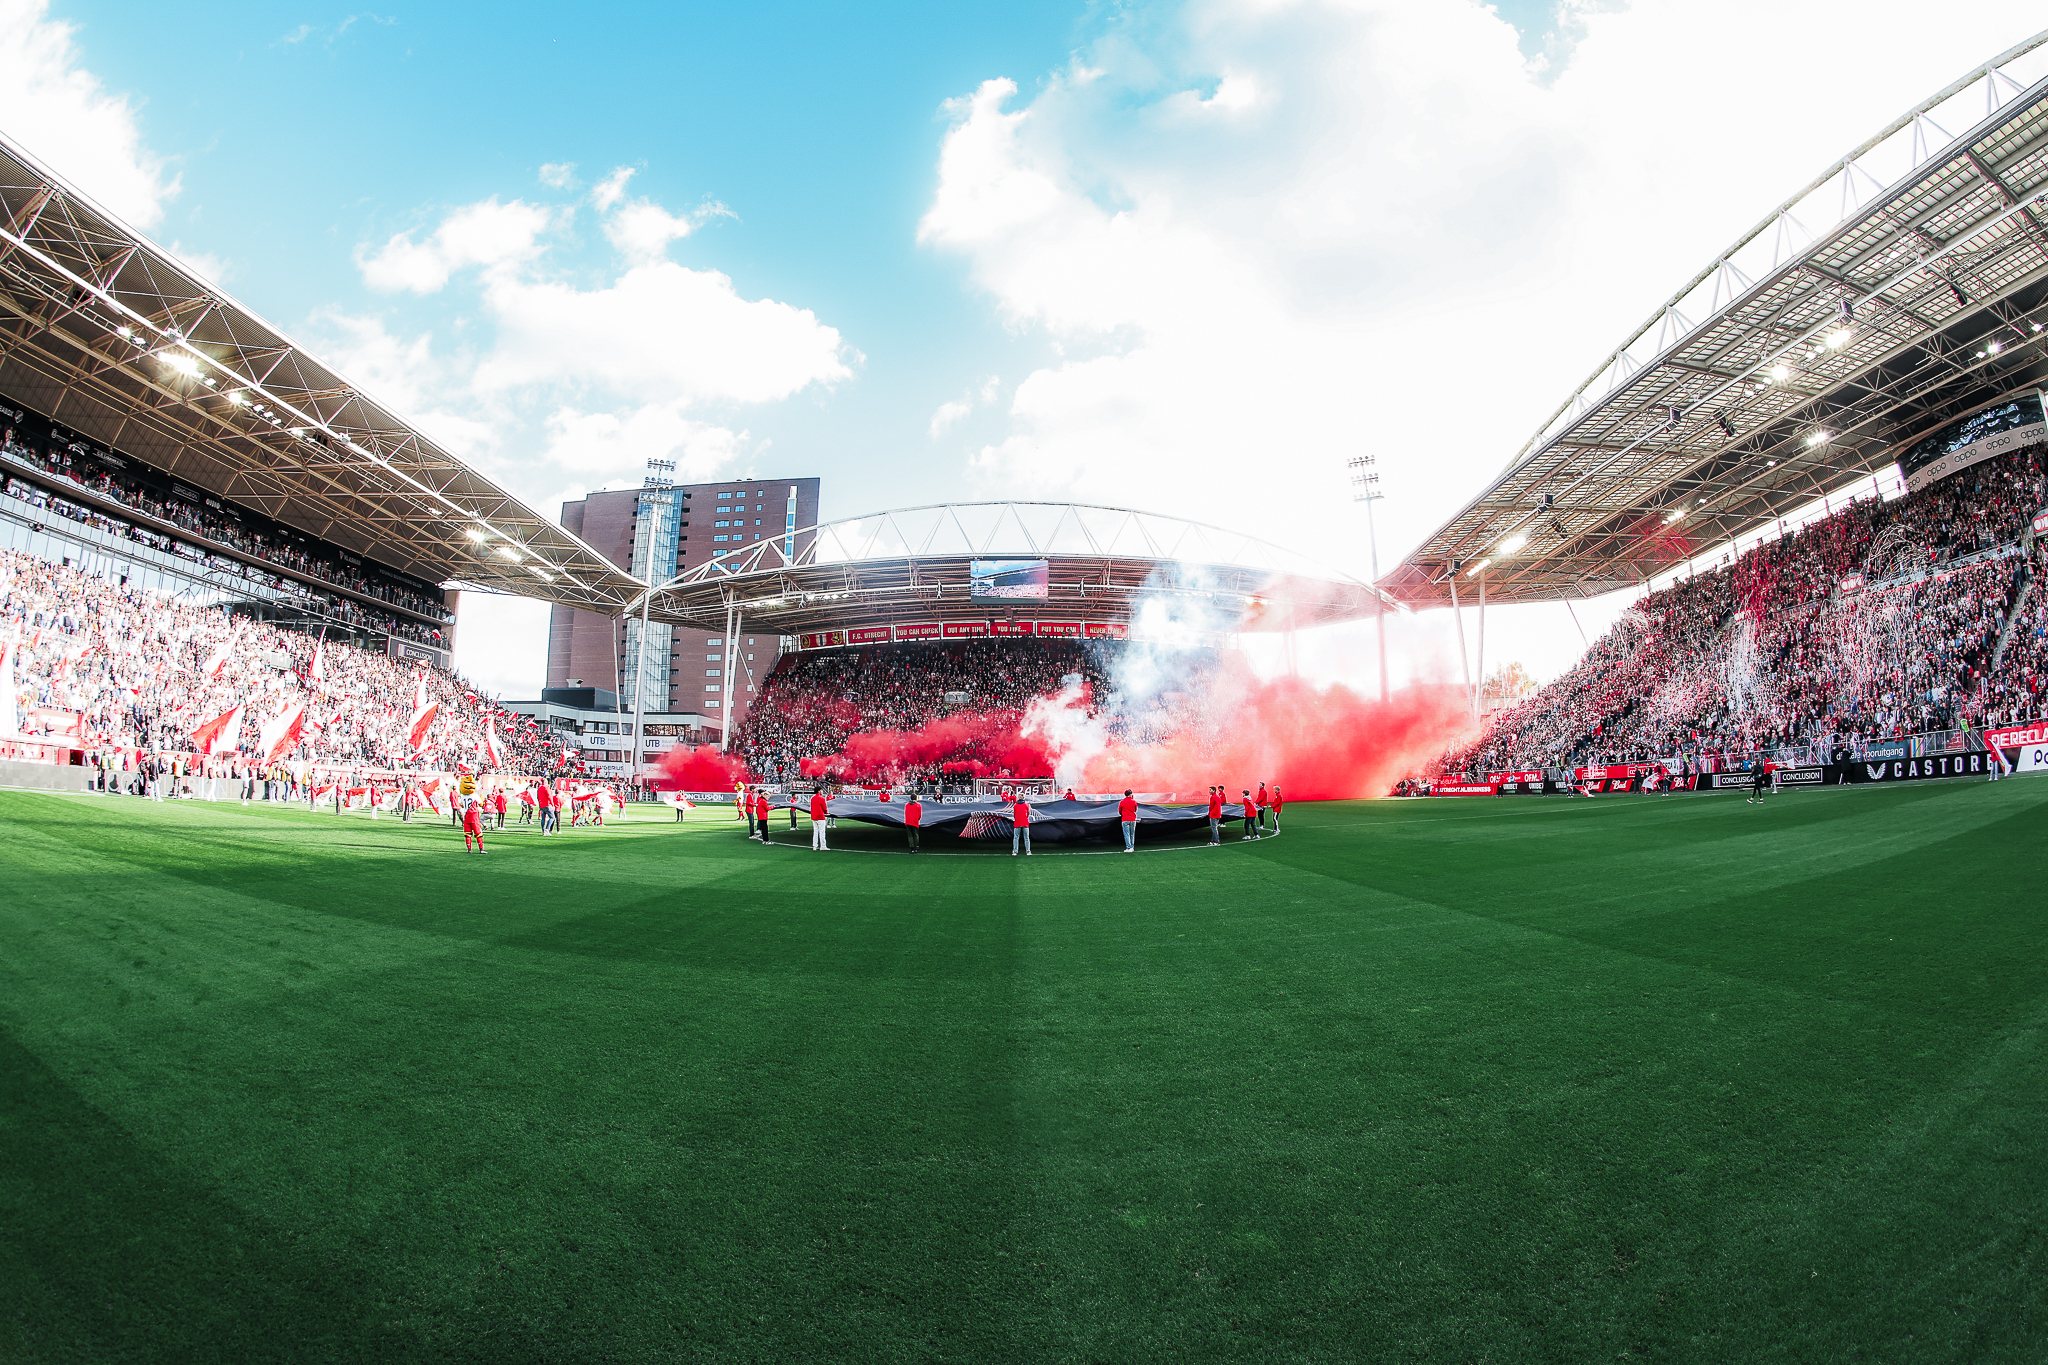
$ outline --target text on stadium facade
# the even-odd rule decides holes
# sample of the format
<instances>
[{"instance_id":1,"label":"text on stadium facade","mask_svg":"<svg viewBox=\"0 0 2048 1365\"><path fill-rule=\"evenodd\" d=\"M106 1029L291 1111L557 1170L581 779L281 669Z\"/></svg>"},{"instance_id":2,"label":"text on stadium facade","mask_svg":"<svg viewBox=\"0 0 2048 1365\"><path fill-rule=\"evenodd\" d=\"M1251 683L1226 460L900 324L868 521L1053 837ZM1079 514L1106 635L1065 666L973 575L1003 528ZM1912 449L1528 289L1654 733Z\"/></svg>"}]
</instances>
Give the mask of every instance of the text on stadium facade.
<instances>
[{"instance_id":1,"label":"text on stadium facade","mask_svg":"<svg viewBox=\"0 0 2048 1365\"><path fill-rule=\"evenodd\" d=\"M1122 622L1062 621L1028 621L1014 622L978 620L972 621L923 622L799 634L799 649L808 650L864 645L976 638L992 636L1007 637L1128 639L1128 626Z\"/></svg>"}]
</instances>

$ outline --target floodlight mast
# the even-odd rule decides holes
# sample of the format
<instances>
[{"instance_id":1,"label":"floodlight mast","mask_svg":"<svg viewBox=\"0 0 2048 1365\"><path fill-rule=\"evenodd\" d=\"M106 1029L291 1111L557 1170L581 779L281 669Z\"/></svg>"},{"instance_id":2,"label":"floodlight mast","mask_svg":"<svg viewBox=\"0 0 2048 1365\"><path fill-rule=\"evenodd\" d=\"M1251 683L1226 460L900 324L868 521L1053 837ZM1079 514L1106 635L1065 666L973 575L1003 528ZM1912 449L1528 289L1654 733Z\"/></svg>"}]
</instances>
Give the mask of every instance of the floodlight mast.
<instances>
[{"instance_id":1,"label":"floodlight mast","mask_svg":"<svg viewBox=\"0 0 2048 1365\"><path fill-rule=\"evenodd\" d=\"M1351 458L1346 464L1352 470L1351 481L1358 491L1354 492L1354 501L1364 503L1368 528L1371 582L1376 592L1379 578L1377 563L1376 540L1372 503L1384 495L1379 490L1379 474L1373 470L1377 456L1365 455ZM1384 601L1379 601L1375 615L1380 692L1380 699L1384 705L1389 699L1388 670L1384 626Z\"/></svg>"}]
</instances>

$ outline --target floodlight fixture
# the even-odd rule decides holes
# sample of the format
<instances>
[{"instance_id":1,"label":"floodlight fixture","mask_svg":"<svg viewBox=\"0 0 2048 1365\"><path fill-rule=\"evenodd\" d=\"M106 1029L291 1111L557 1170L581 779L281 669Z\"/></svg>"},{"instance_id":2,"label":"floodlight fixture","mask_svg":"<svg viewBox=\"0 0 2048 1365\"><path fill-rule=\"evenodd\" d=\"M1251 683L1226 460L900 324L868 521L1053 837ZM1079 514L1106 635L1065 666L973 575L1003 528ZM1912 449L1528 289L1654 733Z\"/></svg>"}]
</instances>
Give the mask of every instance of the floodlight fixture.
<instances>
[{"instance_id":1,"label":"floodlight fixture","mask_svg":"<svg viewBox=\"0 0 2048 1365\"><path fill-rule=\"evenodd\" d=\"M1770 372L1772 381L1779 384L1787 383L1791 376L1791 368L1782 362L1773 366Z\"/></svg>"},{"instance_id":2,"label":"floodlight fixture","mask_svg":"<svg viewBox=\"0 0 2048 1365\"><path fill-rule=\"evenodd\" d=\"M1504 539L1497 547L1497 554L1504 556L1512 555L1524 547L1527 543L1529 538L1525 532L1518 532Z\"/></svg>"},{"instance_id":3,"label":"floodlight fixture","mask_svg":"<svg viewBox=\"0 0 2048 1365\"><path fill-rule=\"evenodd\" d=\"M1716 414L1716 423L1726 436L1732 439L1738 435L1737 429L1725 412Z\"/></svg>"},{"instance_id":4,"label":"floodlight fixture","mask_svg":"<svg viewBox=\"0 0 2048 1365\"><path fill-rule=\"evenodd\" d=\"M1686 509L1682 507L1673 509L1665 515L1664 522L1668 525L1674 523L1682 519L1686 514Z\"/></svg>"},{"instance_id":5,"label":"floodlight fixture","mask_svg":"<svg viewBox=\"0 0 2048 1365\"><path fill-rule=\"evenodd\" d=\"M1483 558L1466 570L1466 577L1472 577L1481 572L1493 562L1492 557Z\"/></svg>"},{"instance_id":6,"label":"floodlight fixture","mask_svg":"<svg viewBox=\"0 0 2048 1365\"><path fill-rule=\"evenodd\" d=\"M523 562L523 557L520 553L509 546L498 546L497 553L503 558L514 563Z\"/></svg>"},{"instance_id":7,"label":"floodlight fixture","mask_svg":"<svg viewBox=\"0 0 2048 1365\"><path fill-rule=\"evenodd\" d=\"M116 328L116 335L125 340L132 340L134 336L134 332L132 328L124 324Z\"/></svg>"},{"instance_id":8,"label":"floodlight fixture","mask_svg":"<svg viewBox=\"0 0 2048 1365\"><path fill-rule=\"evenodd\" d=\"M1818 446L1832 439L1832 433L1824 429L1818 429L1806 435L1805 444L1809 447Z\"/></svg>"},{"instance_id":9,"label":"floodlight fixture","mask_svg":"<svg viewBox=\"0 0 2048 1365\"><path fill-rule=\"evenodd\" d=\"M177 351L166 350L160 353L159 357L167 368L187 377L197 377L200 372L199 364L189 356Z\"/></svg>"},{"instance_id":10,"label":"floodlight fixture","mask_svg":"<svg viewBox=\"0 0 2048 1365\"><path fill-rule=\"evenodd\" d=\"M245 406L249 400L245 391L237 389L229 392L226 396L229 403L234 406Z\"/></svg>"},{"instance_id":11,"label":"floodlight fixture","mask_svg":"<svg viewBox=\"0 0 2048 1365\"><path fill-rule=\"evenodd\" d=\"M1849 329L1845 327L1831 332L1826 339L1827 345L1830 349L1839 350L1847 346L1852 339L1853 335Z\"/></svg>"}]
</instances>

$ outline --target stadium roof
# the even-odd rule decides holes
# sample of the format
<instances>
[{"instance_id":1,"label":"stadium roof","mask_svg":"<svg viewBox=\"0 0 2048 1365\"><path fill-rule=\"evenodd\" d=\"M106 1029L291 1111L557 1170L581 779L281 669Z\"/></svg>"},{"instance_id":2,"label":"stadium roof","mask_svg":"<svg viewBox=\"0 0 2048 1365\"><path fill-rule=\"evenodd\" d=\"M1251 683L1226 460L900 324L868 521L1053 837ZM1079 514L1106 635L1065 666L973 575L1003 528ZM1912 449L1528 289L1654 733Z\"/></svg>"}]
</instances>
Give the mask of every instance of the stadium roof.
<instances>
[{"instance_id":1,"label":"stadium roof","mask_svg":"<svg viewBox=\"0 0 2048 1365\"><path fill-rule=\"evenodd\" d=\"M643 586L578 539L439 447L191 269L4 142L0 142L0 391L95 440L285 523L418 577L554 600L615 615Z\"/></svg>"},{"instance_id":2,"label":"stadium roof","mask_svg":"<svg viewBox=\"0 0 2048 1365\"><path fill-rule=\"evenodd\" d=\"M1127 509L1037 502L932 505L850 518L799 530L786 553L784 538L766 539L717 556L658 587L648 611L653 620L722 629L729 603L763 630L792 634L957 618L1127 621L1138 597L1177 603L1179 619L1196 618L1217 631L1275 631L1367 617L1396 604L1364 583L1326 568L1296 551L1211 526ZM991 604L970 599L970 564L977 559L1045 559L1048 564L1048 598Z\"/></svg>"},{"instance_id":3,"label":"stadium roof","mask_svg":"<svg viewBox=\"0 0 2048 1365\"><path fill-rule=\"evenodd\" d=\"M2045 31L1968 73L1838 161L1703 268L1607 357L1492 484L1382 580L1381 586L1412 607L1449 605L1454 567L1466 594L1483 571L1489 600L1498 603L1590 596L1637 584L1882 469L1909 440L2048 376L2048 78L2023 84L2023 71L2043 66Z\"/></svg>"}]
</instances>

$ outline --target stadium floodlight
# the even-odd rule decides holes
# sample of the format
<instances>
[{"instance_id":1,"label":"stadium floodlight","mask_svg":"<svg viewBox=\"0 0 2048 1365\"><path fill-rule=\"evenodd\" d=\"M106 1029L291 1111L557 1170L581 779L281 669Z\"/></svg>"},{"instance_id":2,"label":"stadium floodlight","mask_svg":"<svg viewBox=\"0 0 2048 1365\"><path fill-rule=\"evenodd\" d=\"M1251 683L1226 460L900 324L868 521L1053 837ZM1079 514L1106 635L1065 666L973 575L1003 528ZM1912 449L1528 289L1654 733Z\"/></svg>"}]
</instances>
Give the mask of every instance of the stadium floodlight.
<instances>
[{"instance_id":1,"label":"stadium floodlight","mask_svg":"<svg viewBox=\"0 0 2048 1365\"><path fill-rule=\"evenodd\" d=\"M249 401L246 392L238 389L230 391L226 396L230 404L238 407L246 405Z\"/></svg>"},{"instance_id":2,"label":"stadium floodlight","mask_svg":"<svg viewBox=\"0 0 2048 1365\"><path fill-rule=\"evenodd\" d=\"M1493 558L1489 557L1480 560L1466 570L1465 576L1470 577L1477 575L1493 562Z\"/></svg>"},{"instance_id":3,"label":"stadium floodlight","mask_svg":"<svg viewBox=\"0 0 2048 1365\"><path fill-rule=\"evenodd\" d=\"M498 546L497 553L503 558L514 563L523 562L523 557L520 553L509 546Z\"/></svg>"},{"instance_id":4,"label":"stadium floodlight","mask_svg":"<svg viewBox=\"0 0 2048 1365\"><path fill-rule=\"evenodd\" d=\"M1826 339L1827 345L1830 349L1839 350L1848 345L1853 336L1852 332L1846 327L1831 332Z\"/></svg>"},{"instance_id":5,"label":"stadium floodlight","mask_svg":"<svg viewBox=\"0 0 2048 1365\"><path fill-rule=\"evenodd\" d=\"M1664 521L1667 525L1674 523L1682 519L1686 514L1686 509L1682 507L1673 509L1665 516Z\"/></svg>"},{"instance_id":6,"label":"stadium floodlight","mask_svg":"<svg viewBox=\"0 0 2048 1365\"><path fill-rule=\"evenodd\" d=\"M489 538L489 533L487 529L478 527L471 527L464 532L471 541L482 542Z\"/></svg>"},{"instance_id":7,"label":"stadium floodlight","mask_svg":"<svg viewBox=\"0 0 2048 1365\"><path fill-rule=\"evenodd\" d=\"M124 324L115 329L116 335L125 340L132 340L134 336L134 332L132 328Z\"/></svg>"},{"instance_id":8,"label":"stadium floodlight","mask_svg":"<svg viewBox=\"0 0 2048 1365\"><path fill-rule=\"evenodd\" d=\"M1987 344L1986 350L1989 354L1994 355L1998 354L2001 349L2000 343L1994 341Z\"/></svg>"},{"instance_id":9,"label":"stadium floodlight","mask_svg":"<svg viewBox=\"0 0 2048 1365\"><path fill-rule=\"evenodd\" d=\"M1818 429L1808 434L1805 440L1805 444L1810 447L1818 446L1832 439L1832 433L1824 429Z\"/></svg>"},{"instance_id":10,"label":"stadium floodlight","mask_svg":"<svg viewBox=\"0 0 2048 1365\"><path fill-rule=\"evenodd\" d=\"M1726 413L1716 413L1716 422L1725 435L1732 439L1738 435L1737 430Z\"/></svg>"},{"instance_id":11,"label":"stadium floodlight","mask_svg":"<svg viewBox=\"0 0 2048 1365\"><path fill-rule=\"evenodd\" d=\"M1782 362L1771 367L1770 375L1773 382L1783 384L1789 381L1791 374L1791 368Z\"/></svg>"},{"instance_id":12,"label":"stadium floodlight","mask_svg":"<svg viewBox=\"0 0 2048 1365\"><path fill-rule=\"evenodd\" d=\"M1497 547L1497 554L1504 557L1515 553L1526 545L1529 538L1525 532L1518 532L1504 539Z\"/></svg>"},{"instance_id":13,"label":"stadium floodlight","mask_svg":"<svg viewBox=\"0 0 2048 1365\"><path fill-rule=\"evenodd\" d=\"M200 372L199 364L189 356L179 352L166 350L158 356L168 368L189 378L198 376Z\"/></svg>"}]
</instances>

